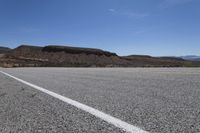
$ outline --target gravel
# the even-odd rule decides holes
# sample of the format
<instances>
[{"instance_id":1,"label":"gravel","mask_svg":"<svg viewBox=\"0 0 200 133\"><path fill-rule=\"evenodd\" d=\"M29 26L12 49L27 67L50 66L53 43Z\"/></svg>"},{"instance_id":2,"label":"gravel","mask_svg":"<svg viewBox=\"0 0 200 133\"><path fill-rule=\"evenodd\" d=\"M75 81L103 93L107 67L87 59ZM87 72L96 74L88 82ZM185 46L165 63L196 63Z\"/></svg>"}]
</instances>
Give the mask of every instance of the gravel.
<instances>
[{"instance_id":1,"label":"gravel","mask_svg":"<svg viewBox=\"0 0 200 133\"><path fill-rule=\"evenodd\" d=\"M95 108L145 130L154 133L177 133L181 132L186 133L200 132L200 68L19 68L15 69L0 69L17 77L57 93ZM56 100L50 101L47 99L54 99L39 93L44 101L46 108L58 108L62 116L62 111L71 108L72 112L79 110ZM84 123L85 119L84 117L86 113L82 111L75 112L84 118L80 119L69 113L71 111L66 111L65 116L72 119L74 116L73 123L80 123L84 125L86 124L87 129L93 129L97 132L97 126ZM98 125L102 125L107 133L113 131L106 131L110 127L117 132L121 132L120 130L115 128L108 124L100 124L101 120L96 119ZM3 86L7 86L10 79L0 75L0 78L7 78L3 80L0 80L0 84L5 83ZM25 101L33 103L27 104L27 108L35 102L27 100ZM15 81L10 82L10 87L15 87L14 85ZM0 93L0 98L5 97L5 93ZM80 124L77 124L74 129L79 129ZM28 90L33 92L36 90L29 88ZM21 97L26 96L28 94L21 94ZM52 115L52 113L47 113L48 115ZM24 87L26 91L28 87ZM87 113L87 117L91 116ZM21 103L18 108L22 106ZM17 102L15 99L13 102ZM55 126L59 126L56 123Z\"/></svg>"},{"instance_id":2,"label":"gravel","mask_svg":"<svg viewBox=\"0 0 200 133\"><path fill-rule=\"evenodd\" d=\"M118 133L122 133L125 132L89 114L78 109L63 102L45 94L31 88L5 76L0 73L0 132L3 133L103 133L107 133L111 132Z\"/></svg>"}]
</instances>

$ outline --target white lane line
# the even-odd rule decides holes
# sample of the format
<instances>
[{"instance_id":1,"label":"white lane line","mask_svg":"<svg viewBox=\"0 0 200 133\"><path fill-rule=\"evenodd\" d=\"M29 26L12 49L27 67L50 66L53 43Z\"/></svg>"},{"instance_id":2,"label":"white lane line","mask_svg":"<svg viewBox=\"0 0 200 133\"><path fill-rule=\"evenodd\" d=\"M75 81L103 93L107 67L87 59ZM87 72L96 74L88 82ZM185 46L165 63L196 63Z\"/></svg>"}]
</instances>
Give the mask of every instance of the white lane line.
<instances>
[{"instance_id":1,"label":"white lane line","mask_svg":"<svg viewBox=\"0 0 200 133\"><path fill-rule=\"evenodd\" d=\"M2 71L0 71L0 73L1 73L10 77L20 82L38 90L43 92L56 98L67 103L76 107L97 117L119 128L120 128L129 133L148 133L148 132L141 129L137 127L127 123L119 119L105 113L93 108L81 103L71 99L58 94L54 92L50 91L46 89L33 84L18 78L11 75Z\"/></svg>"}]
</instances>

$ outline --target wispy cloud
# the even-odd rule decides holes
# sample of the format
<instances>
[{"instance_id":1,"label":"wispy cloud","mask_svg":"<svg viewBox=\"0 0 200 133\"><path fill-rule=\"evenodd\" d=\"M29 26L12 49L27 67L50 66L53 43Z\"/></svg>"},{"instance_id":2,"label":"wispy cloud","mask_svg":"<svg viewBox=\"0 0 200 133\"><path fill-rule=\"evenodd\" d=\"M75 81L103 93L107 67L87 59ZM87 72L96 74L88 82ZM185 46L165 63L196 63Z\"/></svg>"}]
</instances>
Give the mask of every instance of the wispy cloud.
<instances>
[{"instance_id":1,"label":"wispy cloud","mask_svg":"<svg viewBox=\"0 0 200 133\"><path fill-rule=\"evenodd\" d=\"M167 8L176 6L184 4L189 3L195 0L163 0L163 1L159 6L159 8Z\"/></svg>"},{"instance_id":2,"label":"wispy cloud","mask_svg":"<svg viewBox=\"0 0 200 133\"><path fill-rule=\"evenodd\" d=\"M114 9L110 8L112 9L108 9L108 11L114 14L128 17L133 18L142 18L147 16L150 14L144 13L140 13L131 11L119 10Z\"/></svg>"},{"instance_id":3,"label":"wispy cloud","mask_svg":"<svg viewBox=\"0 0 200 133\"><path fill-rule=\"evenodd\" d=\"M112 12L116 12L116 10L114 9L108 9L108 11Z\"/></svg>"}]
</instances>

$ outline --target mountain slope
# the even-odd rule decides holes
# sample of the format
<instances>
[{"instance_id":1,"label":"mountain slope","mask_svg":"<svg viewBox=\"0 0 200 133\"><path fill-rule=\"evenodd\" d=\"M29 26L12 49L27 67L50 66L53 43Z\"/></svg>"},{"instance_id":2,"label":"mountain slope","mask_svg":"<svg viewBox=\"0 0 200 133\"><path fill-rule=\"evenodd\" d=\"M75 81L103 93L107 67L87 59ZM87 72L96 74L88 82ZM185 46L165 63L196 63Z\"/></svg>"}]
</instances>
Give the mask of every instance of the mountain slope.
<instances>
[{"instance_id":1,"label":"mountain slope","mask_svg":"<svg viewBox=\"0 0 200 133\"><path fill-rule=\"evenodd\" d=\"M120 58L114 53L98 49L84 48L73 47L59 46L50 46L40 47L24 45L22 45L14 49L8 54L5 55L5 59L14 59L15 61L14 66L66 66L70 66L83 67L96 66L100 67L113 66L119 66L123 64L128 64L128 61L124 60Z\"/></svg>"},{"instance_id":2,"label":"mountain slope","mask_svg":"<svg viewBox=\"0 0 200 133\"><path fill-rule=\"evenodd\" d=\"M7 52L11 50L10 48L6 47L0 47L0 54L2 54Z\"/></svg>"},{"instance_id":3,"label":"mountain slope","mask_svg":"<svg viewBox=\"0 0 200 133\"><path fill-rule=\"evenodd\" d=\"M3 56L0 56L0 66L7 67L183 67L200 66L200 62L190 61L186 61L182 59L178 58L166 57L153 57L146 55L135 55L125 56L121 57L114 53L106 51L100 49L88 48L73 47L63 46L59 46L53 45L42 47L36 46L22 45L18 47L3 54Z\"/></svg>"}]
</instances>

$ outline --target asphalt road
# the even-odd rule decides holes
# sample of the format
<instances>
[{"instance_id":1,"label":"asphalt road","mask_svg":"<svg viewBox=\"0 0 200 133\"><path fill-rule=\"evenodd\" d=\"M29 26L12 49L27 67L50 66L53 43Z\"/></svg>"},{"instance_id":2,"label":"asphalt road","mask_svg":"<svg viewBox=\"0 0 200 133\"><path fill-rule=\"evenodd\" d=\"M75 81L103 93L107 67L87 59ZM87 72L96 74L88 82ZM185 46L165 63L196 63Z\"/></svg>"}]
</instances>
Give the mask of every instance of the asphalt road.
<instances>
[{"instance_id":1,"label":"asphalt road","mask_svg":"<svg viewBox=\"0 0 200 133\"><path fill-rule=\"evenodd\" d=\"M200 68L26 68L6 69L0 68L0 70L8 73L19 78L49 90L87 105L142 129L154 133L196 133L200 132ZM0 132L18 131L37 132L124 132L124 131L92 115L32 88L0 73Z\"/></svg>"}]
</instances>

